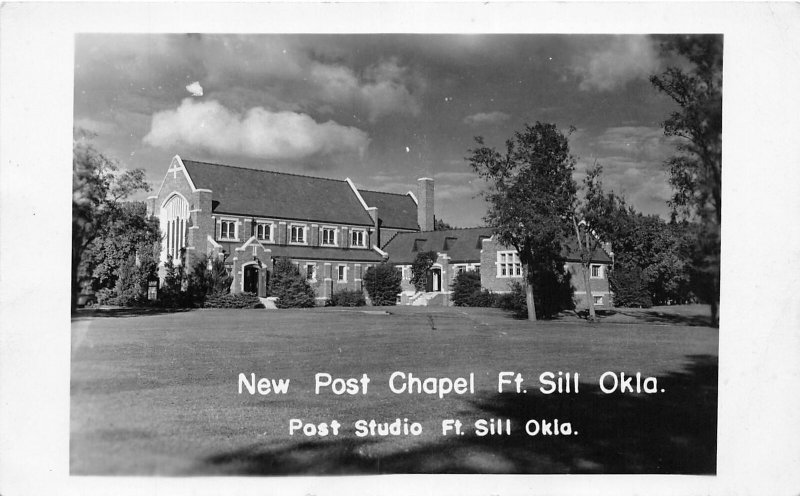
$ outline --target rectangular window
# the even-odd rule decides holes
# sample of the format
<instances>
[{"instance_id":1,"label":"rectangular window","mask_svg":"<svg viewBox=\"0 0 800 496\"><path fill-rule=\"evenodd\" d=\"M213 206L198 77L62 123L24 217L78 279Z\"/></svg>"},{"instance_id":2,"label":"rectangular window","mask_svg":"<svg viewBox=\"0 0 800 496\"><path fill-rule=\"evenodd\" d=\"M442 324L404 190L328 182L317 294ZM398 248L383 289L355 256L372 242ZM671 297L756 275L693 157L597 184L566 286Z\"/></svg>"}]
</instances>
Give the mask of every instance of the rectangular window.
<instances>
[{"instance_id":1,"label":"rectangular window","mask_svg":"<svg viewBox=\"0 0 800 496\"><path fill-rule=\"evenodd\" d=\"M321 228L321 245L336 245L336 228Z\"/></svg>"},{"instance_id":2,"label":"rectangular window","mask_svg":"<svg viewBox=\"0 0 800 496\"><path fill-rule=\"evenodd\" d=\"M593 296L593 299L594 305L603 305L603 296Z\"/></svg>"},{"instance_id":3,"label":"rectangular window","mask_svg":"<svg viewBox=\"0 0 800 496\"><path fill-rule=\"evenodd\" d=\"M497 277L520 277L522 274L522 265L516 251L504 251L498 252L497 267Z\"/></svg>"},{"instance_id":4,"label":"rectangular window","mask_svg":"<svg viewBox=\"0 0 800 496\"><path fill-rule=\"evenodd\" d=\"M314 264L307 264L306 267L306 279L311 280L315 280L316 278L316 265Z\"/></svg>"},{"instance_id":5,"label":"rectangular window","mask_svg":"<svg viewBox=\"0 0 800 496\"><path fill-rule=\"evenodd\" d=\"M256 235L258 240L267 241L272 241L272 225L270 224L258 223L256 227Z\"/></svg>"},{"instance_id":6,"label":"rectangular window","mask_svg":"<svg viewBox=\"0 0 800 496\"><path fill-rule=\"evenodd\" d=\"M229 220L220 220L220 239L236 239L236 222Z\"/></svg>"},{"instance_id":7,"label":"rectangular window","mask_svg":"<svg viewBox=\"0 0 800 496\"><path fill-rule=\"evenodd\" d=\"M342 265L338 265L338 281L341 282L346 282L346 266Z\"/></svg>"},{"instance_id":8,"label":"rectangular window","mask_svg":"<svg viewBox=\"0 0 800 496\"><path fill-rule=\"evenodd\" d=\"M365 247L366 245L365 234L365 230L351 230L351 246L356 247Z\"/></svg>"},{"instance_id":9,"label":"rectangular window","mask_svg":"<svg viewBox=\"0 0 800 496\"><path fill-rule=\"evenodd\" d=\"M602 269L601 265L591 265L591 277L594 278L602 278Z\"/></svg>"},{"instance_id":10,"label":"rectangular window","mask_svg":"<svg viewBox=\"0 0 800 496\"><path fill-rule=\"evenodd\" d=\"M305 244L305 226L299 225L292 225L290 229L290 242L292 243Z\"/></svg>"}]
</instances>

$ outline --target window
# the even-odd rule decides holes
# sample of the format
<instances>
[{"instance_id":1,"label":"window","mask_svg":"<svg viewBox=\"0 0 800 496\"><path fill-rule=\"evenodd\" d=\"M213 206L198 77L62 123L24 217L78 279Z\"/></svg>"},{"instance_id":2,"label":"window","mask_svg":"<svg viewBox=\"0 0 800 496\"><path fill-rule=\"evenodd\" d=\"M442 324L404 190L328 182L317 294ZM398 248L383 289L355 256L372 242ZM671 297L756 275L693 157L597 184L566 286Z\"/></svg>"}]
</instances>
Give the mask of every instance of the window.
<instances>
[{"instance_id":1,"label":"window","mask_svg":"<svg viewBox=\"0 0 800 496\"><path fill-rule=\"evenodd\" d=\"M321 245L336 245L336 228L321 228Z\"/></svg>"},{"instance_id":2,"label":"window","mask_svg":"<svg viewBox=\"0 0 800 496\"><path fill-rule=\"evenodd\" d=\"M602 278L602 266L600 265L591 265L591 278Z\"/></svg>"},{"instance_id":3,"label":"window","mask_svg":"<svg viewBox=\"0 0 800 496\"><path fill-rule=\"evenodd\" d=\"M497 267L497 277L520 277L522 274L522 265L519 259L518 253L515 251L502 251L497 254L498 258Z\"/></svg>"},{"instance_id":4,"label":"window","mask_svg":"<svg viewBox=\"0 0 800 496\"><path fill-rule=\"evenodd\" d=\"M258 240L267 241L271 241L272 237L272 225L264 223L258 223L256 227L256 235Z\"/></svg>"},{"instance_id":5,"label":"window","mask_svg":"<svg viewBox=\"0 0 800 496\"><path fill-rule=\"evenodd\" d=\"M346 282L346 271L347 267L344 265L339 265L338 268L338 281L341 282Z\"/></svg>"},{"instance_id":6,"label":"window","mask_svg":"<svg viewBox=\"0 0 800 496\"><path fill-rule=\"evenodd\" d=\"M365 230L351 230L351 246L358 247L366 247L365 234Z\"/></svg>"},{"instance_id":7,"label":"window","mask_svg":"<svg viewBox=\"0 0 800 496\"><path fill-rule=\"evenodd\" d=\"M175 194L162 206L160 215L161 221L161 227L164 238L162 238L162 253L165 259L169 256L173 256L173 262L177 264L181 264L181 252L186 246L186 241L189 217L189 205L182 196Z\"/></svg>"},{"instance_id":8,"label":"window","mask_svg":"<svg viewBox=\"0 0 800 496\"><path fill-rule=\"evenodd\" d=\"M603 305L603 296L593 296L593 301L594 305Z\"/></svg>"},{"instance_id":9,"label":"window","mask_svg":"<svg viewBox=\"0 0 800 496\"><path fill-rule=\"evenodd\" d=\"M305 244L306 240L305 233L305 226L299 225L292 225L290 232L290 242L292 243Z\"/></svg>"},{"instance_id":10,"label":"window","mask_svg":"<svg viewBox=\"0 0 800 496\"><path fill-rule=\"evenodd\" d=\"M306 279L309 280L315 280L316 278L316 264L307 264L306 267Z\"/></svg>"},{"instance_id":11,"label":"window","mask_svg":"<svg viewBox=\"0 0 800 496\"><path fill-rule=\"evenodd\" d=\"M220 220L220 239L236 239L236 222L231 220Z\"/></svg>"}]
</instances>

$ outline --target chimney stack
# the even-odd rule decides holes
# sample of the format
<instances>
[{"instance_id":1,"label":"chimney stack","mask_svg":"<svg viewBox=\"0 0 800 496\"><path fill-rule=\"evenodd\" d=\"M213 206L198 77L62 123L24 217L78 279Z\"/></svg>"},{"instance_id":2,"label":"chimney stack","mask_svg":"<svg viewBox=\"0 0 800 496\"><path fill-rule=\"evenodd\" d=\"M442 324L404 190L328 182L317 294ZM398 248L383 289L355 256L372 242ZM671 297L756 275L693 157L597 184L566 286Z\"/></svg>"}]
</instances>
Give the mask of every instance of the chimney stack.
<instances>
[{"instance_id":1,"label":"chimney stack","mask_svg":"<svg viewBox=\"0 0 800 496\"><path fill-rule=\"evenodd\" d=\"M431 178L420 178L418 181L418 204L417 208L418 212L418 223L421 231L434 231L434 180Z\"/></svg>"}]
</instances>

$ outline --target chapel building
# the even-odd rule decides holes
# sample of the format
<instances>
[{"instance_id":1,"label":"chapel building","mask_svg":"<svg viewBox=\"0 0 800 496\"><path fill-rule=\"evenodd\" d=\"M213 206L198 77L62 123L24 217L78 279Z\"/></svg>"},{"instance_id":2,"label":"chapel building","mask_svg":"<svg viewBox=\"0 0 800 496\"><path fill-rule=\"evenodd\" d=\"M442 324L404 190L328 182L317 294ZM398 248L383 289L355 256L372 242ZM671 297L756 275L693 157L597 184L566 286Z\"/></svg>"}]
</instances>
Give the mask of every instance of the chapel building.
<instances>
[{"instance_id":1,"label":"chapel building","mask_svg":"<svg viewBox=\"0 0 800 496\"><path fill-rule=\"evenodd\" d=\"M362 278L367 269L385 260L396 265L403 274L403 292L398 295L398 303L420 305L450 305L450 286L458 273L465 270L480 271L482 287L497 292L509 291L509 281L522 281L522 270L516 251L499 245L494 239L491 228L452 229L434 232L434 181L430 178L419 178L417 193L398 194L360 189L348 178L343 180L261 170L182 159L176 155L172 160L158 192L147 199L148 214L158 217L162 235L160 262L186 263L188 267L199 257L221 257L233 279L231 292L250 292L265 297L274 260L278 257L290 258L313 287L321 305L336 292L344 290L363 290ZM596 308L611 307L611 296L606 273L611 262L609 246L593 255L591 270L591 298ZM437 259L429 274L427 291L417 292L411 284L411 264L419 251L436 251ZM577 257L569 249L565 253L567 271L571 271L576 301L586 298Z\"/></svg>"}]
</instances>

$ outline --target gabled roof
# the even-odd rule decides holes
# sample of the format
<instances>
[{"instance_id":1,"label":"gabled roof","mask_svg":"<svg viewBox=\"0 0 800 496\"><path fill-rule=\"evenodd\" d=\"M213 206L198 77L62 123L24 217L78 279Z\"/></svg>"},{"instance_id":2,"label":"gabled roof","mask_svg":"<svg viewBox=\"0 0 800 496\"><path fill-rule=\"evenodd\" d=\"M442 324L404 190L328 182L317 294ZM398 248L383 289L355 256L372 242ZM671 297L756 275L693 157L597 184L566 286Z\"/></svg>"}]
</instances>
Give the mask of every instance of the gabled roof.
<instances>
[{"instance_id":1,"label":"gabled roof","mask_svg":"<svg viewBox=\"0 0 800 496\"><path fill-rule=\"evenodd\" d=\"M450 263L479 263L483 239L490 238L493 234L492 228L486 227L476 228L454 229L438 231L433 231L406 233L397 233L382 249L389 253L389 262L399 264L409 264L413 262L418 252L433 251L447 254L450 258ZM562 254L567 261L580 261L574 240L570 240ZM611 259L599 246L592 257L593 262L602 263L610 263Z\"/></svg>"},{"instance_id":2,"label":"gabled roof","mask_svg":"<svg viewBox=\"0 0 800 496\"><path fill-rule=\"evenodd\" d=\"M397 233L382 249L389 254L389 262L400 264L409 264L413 262L418 252L433 251L448 254L451 263L480 262L481 240L492 236L492 228L477 228L453 229L448 230L405 233Z\"/></svg>"},{"instance_id":3,"label":"gabled roof","mask_svg":"<svg viewBox=\"0 0 800 496\"><path fill-rule=\"evenodd\" d=\"M374 223L346 181L253 169L188 160L182 160L187 172L196 188L212 190L213 212L242 215L368 226Z\"/></svg>"},{"instance_id":4,"label":"gabled roof","mask_svg":"<svg viewBox=\"0 0 800 496\"><path fill-rule=\"evenodd\" d=\"M406 194L402 194L379 192L364 190L358 190L368 207L378 207L378 216L381 222L381 226L385 228L419 230L417 219L417 205L410 195Z\"/></svg>"}]
</instances>

